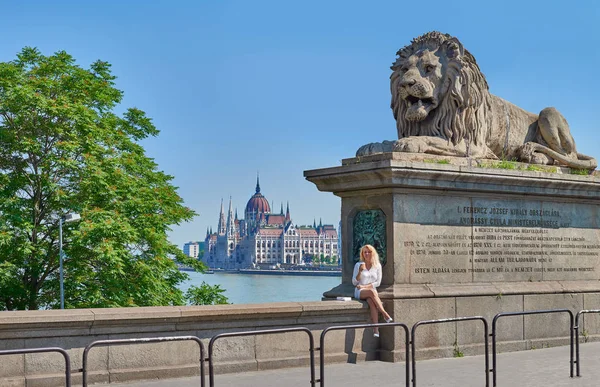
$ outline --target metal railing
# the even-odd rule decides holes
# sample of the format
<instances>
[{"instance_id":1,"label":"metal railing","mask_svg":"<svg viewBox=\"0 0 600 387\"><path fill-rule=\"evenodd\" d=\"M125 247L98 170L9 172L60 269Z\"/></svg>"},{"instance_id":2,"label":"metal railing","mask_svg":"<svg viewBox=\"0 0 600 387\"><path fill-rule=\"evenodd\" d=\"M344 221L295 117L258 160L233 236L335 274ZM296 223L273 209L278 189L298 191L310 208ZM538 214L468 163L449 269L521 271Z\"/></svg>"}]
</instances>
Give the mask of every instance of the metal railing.
<instances>
[{"instance_id":1,"label":"metal railing","mask_svg":"<svg viewBox=\"0 0 600 387\"><path fill-rule=\"evenodd\" d=\"M65 362L65 387L71 387L71 367L70 358L68 354L64 349L57 347L46 347L44 348L23 349L9 350L4 350L0 351L0 355L12 355L27 354L36 353L57 352L61 354L64 358Z\"/></svg>"},{"instance_id":2,"label":"metal railing","mask_svg":"<svg viewBox=\"0 0 600 387\"><path fill-rule=\"evenodd\" d=\"M503 313L499 313L494 316L492 324L492 348L493 366L492 370L493 380L493 386L497 387L497 381L496 342L497 338L496 331L496 325L497 321L500 317L513 316L520 316L541 314L564 313L568 313L570 317L570 323L569 327L570 337L570 377L573 377L574 351L574 333L573 335L574 318L573 313L568 309L554 309L552 310L542 310L518 312Z\"/></svg>"},{"instance_id":3,"label":"metal railing","mask_svg":"<svg viewBox=\"0 0 600 387\"><path fill-rule=\"evenodd\" d=\"M87 387L87 378L88 354L91 349L96 346L107 346L115 344L130 344L151 343L155 343L177 341L184 341L191 340L196 342L199 344L200 352L200 386L205 387L205 377L204 364L205 360L204 353L204 345L198 337L194 336L173 336L171 337L161 337L143 338L125 339L103 340L95 341L86 346L83 353L82 374L82 386Z\"/></svg>"},{"instance_id":4,"label":"metal railing","mask_svg":"<svg viewBox=\"0 0 600 387\"><path fill-rule=\"evenodd\" d=\"M295 327L291 328L287 328L263 330L238 332L223 333L213 336L210 340L208 348L209 376L209 383L210 387L214 387L214 358L213 347L216 340L221 338L230 337L236 337L260 335L277 334L292 332L303 332L307 333L309 340L310 371L310 381L311 387L315 387L315 366L314 353L315 349L314 344L314 339L312 333L308 328L302 327Z\"/></svg>"},{"instance_id":5,"label":"metal railing","mask_svg":"<svg viewBox=\"0 0 600 387\"><path fill-rule=\"evenodd\" d=\"M593 313L600 313L600 310L582 310L577 313L575 320L575 324L573 328L575 336L575 346L576 358L575 362L576 366L576 373L577 377L580 377L580 361L579 338L579 323L580 315L584 314Z\"/></svg>"},{"instance_id":6,"label":"metal railing","mask_svg":"<svg viewBox=\"0 0 600 387\"><path fill-rule=\"evenodd\" d=\"M424 325L444 323L452 322L467 321L479 320L483 322L484 326L485 359L485 373L486 387L489 387L489 357L488 334L488 324L486 319L481 316L474 316L470 317L463 317L420 321L414 324L411 330L411 341L412 349L411 347L412 365L412 381L413 387L417 387L416 374L416 356L415 358L416 350L416 328L419 326Z\"/></svg>"},{"instance_id":7,"label":"metal railing","mask_svg":"<svg viewBox=\"0 0 600 387\"><path fill-rule=\"evenodd\" d=\"M222 338L286 333L291 332L305 332L309 339L310 371L310 386L315 387L318 381L321 387L325 387L325 337L328 332L335 330L340 330L382 327L401 327L405 330L406 372L406 386L410 385L410 364L412 360L412 386L416 387L417 380L416 365L416 331L419 326L433 324L476 320L480 320L484 323L485 365L486 387L489 386L489 372L492 372L493 387L497 387L497 321L502 317L535 315L540 314L567 313L570 318L569 330L570 334L570 376L574 377L574 365L577 364L577 376L581 376L580 371L580 357L579 342L580 316L589 313L600 313L600 309L596 310L580 310L575 317L569 309L555 309L551 310L542 310L499 313L494 316L492 323L492 333L488 335L488 324L486 319L480 316L452 318L420 321L414 324L411 330L402 322L332 326L323 329L320 338L320 369L320 379L315 379L315 353L314 338L312 333L307 327L297 327L263 330L223 333L213 336L210 340L208 347L208 357L205 358L204 346L201 340L195 336L183 336L106 340L95 341L86 346L83 352L83 362L81 371L83 387L87 387L88 367L88 356L91 349L96 346L118 344L133 344L191 340L196 341L200 348L200 386L205 387L205 362L208 361L210 387L214 387L214 345L217 340ZM71 387L71 364L69 355L63 348L55 347L8 350L1 350L0 355L13 355L48 352L57 352L63 355L65 362L65 378L67 387ZM489 367L489 357L488 336L492 336L492 368Z\"/></svg>"},{"instance_id":8,"label":"metal railing","mask_svg":"<svg viewBox=\"0 0 600 387\"><path fill-rule=\"evenodd\" d=\"M410 376L409 373L410 369L409 364L409 330L407 324L396 322L390 323L364 324L353 325L337 326L329 327L323 330L320 337L320 377L319 381L321 387L324 387L325 383L325 337L328 332L336 330L357 329L363 328L384 327L389 327L398 326L403 328L405 332L405 349L406 353L405 357L406 369L406 387L409 387L409 380Z\"/></svg>"}]
</instances>

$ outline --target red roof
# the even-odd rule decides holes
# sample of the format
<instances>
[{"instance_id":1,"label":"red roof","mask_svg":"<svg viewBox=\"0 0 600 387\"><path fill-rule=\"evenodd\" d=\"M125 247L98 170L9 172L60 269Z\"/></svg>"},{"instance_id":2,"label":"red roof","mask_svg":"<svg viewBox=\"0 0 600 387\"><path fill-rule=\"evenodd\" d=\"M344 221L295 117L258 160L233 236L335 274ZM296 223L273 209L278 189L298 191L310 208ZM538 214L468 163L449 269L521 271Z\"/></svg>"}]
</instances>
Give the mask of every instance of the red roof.
<instances>
[{"instance_id":1,"label":"red roof","mask_svg":"<svg viewBox=\"0 0 600 387\"><path fill-rule=\"evenodd\" d=\"M299 234L303 237L317 237L317 233L315 229L311 228L312 229L298 229Z\"/></svg>"},{"instance_id":2,"label":"red roof","mask_svg":"<svg viewBox=\"0 0 600 387\"><path fill-rule=\"evenodd\" d=\"M279 225L284 224L285 218L283 215L268 215L267 218L267 224L270 225Z\"/></svg>"},{"instance_id":3,"label":"red roof","mask_svg":"<svg viewBox=\"0 0 600 387\"><path fill-rule=\"evenodd\" d=\"M325 235L329 236L331 238L337 238L337 232L334 230L324 230Z\"/></svg>"},{"instance_id":4,"label":"red roof","mask_svg":"<svg viewBox=\"0 0 600 387\"><path fill-rule=\"evenodd\" d=\"M274 236L276 237L281 236L283 229L279 228L274 229L268 228L270 229L264 228L260 228L258 232L259 235L264 236Z\"/></svg>"}]
</instances>

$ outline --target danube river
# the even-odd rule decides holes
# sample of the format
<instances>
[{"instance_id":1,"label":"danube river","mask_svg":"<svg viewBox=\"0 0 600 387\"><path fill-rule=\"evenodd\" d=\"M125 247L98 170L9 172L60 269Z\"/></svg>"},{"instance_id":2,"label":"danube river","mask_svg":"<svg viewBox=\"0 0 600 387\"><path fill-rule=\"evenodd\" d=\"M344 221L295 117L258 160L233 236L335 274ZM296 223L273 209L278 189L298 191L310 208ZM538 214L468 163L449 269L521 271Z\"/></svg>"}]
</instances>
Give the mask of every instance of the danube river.
<instances>
[{"instance_id":1,"label":"danube river","mask_svg":"<svg viewBox=\"0 0 600 387\"><path fill-rule=\"evenodd\" d=\"M224 294L228 298L230 303L236 304L305 301L321 301L322 293L340 284L341 276L332 277L322 276L263 275L247 274L239 274L216 272L212 274L202 274L195 272L187 272L191 279L181 284L180 288L185 292L192 285L200 286L203 281L211 285L219 285L226 290Z\"/></svg>"}]
</instances>

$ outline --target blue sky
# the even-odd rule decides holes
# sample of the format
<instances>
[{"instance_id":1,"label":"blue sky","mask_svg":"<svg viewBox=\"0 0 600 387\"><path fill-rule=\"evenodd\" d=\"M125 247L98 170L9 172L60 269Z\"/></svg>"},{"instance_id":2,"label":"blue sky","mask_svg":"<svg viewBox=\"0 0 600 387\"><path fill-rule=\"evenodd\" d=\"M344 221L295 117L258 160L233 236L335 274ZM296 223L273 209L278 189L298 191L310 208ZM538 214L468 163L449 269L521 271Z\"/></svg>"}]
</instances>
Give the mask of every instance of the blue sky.
<instances>
[{"instance_id":1,"label":"blue sky","mask_svg":"<svg viewBox=\"0 0 600 387\"><path fill-rule=\"evenodd\" d=\"M389 69L397 50L425 31L437 30L455 35L476 58L490 85L491 92L535 113L548 106L557 107L568 120L580 152L600 158L600 126L598 121L600 80L597 69L600 58L600 2L524 1L485 2L481 1L264 1L39 1L3 2L2 11L0 61L12 60L24 46L36 46L46 55L66 49L84 68L98 58L112 63L118 88L125 92L123 107L135 106L147 112L161 132L158 137L143 141L149 156L155 158L160 168L175 177L174 182L186 204L200 214L193 222L174 227L170 238L177 244L204 238L207 226L216 228L220 201L231 196L241 215L249 197L254 193L256 174L260 170L262 193L278 208L288 201L294 222L311 225L314 218L337 224L340 216L340 200L330 193L322 193L303 178L303 170L336 166L364 143L395 138L395 126L389 105Z\"/></svg>"}]
</instances>

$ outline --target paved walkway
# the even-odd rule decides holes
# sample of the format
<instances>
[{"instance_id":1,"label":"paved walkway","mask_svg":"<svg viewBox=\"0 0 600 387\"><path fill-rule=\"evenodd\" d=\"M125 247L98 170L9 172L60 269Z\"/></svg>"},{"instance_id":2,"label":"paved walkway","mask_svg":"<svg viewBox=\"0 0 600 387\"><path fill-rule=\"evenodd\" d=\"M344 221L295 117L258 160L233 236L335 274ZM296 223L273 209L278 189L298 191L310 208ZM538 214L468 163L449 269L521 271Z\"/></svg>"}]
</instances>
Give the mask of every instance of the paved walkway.
<instances>
[{"instance_id":1,"label":"paved walkway","mask_svg":"<svg viewBox=\"0 0 600 387\"><path fill-rule=\"evenodd\" d=\"M569 346L499 354L497 362L497 387L550 387L567 386L571 387L600 386L600 343L580 344L581 356L581 377L569 378ZM484 356L472 356L462 358L436 359L417 362L417 378L418 386L437 387L485 387ZM335 364L326 366L326 387L371 386L381 387L392 386L404 386L405 368L404 363L389 363L373 361L354 364ZM271 387L310 386L309 367L219 375L215 375L215 387ZM111 384L110 387L193 387L199 387L199 377L158 381L150 381L122 384ZM490 369L493 361L490 354ZM493 385L490 372L490 386ZM319 372L317 363L316 378Z\"/></svg>"}]
</instances>

